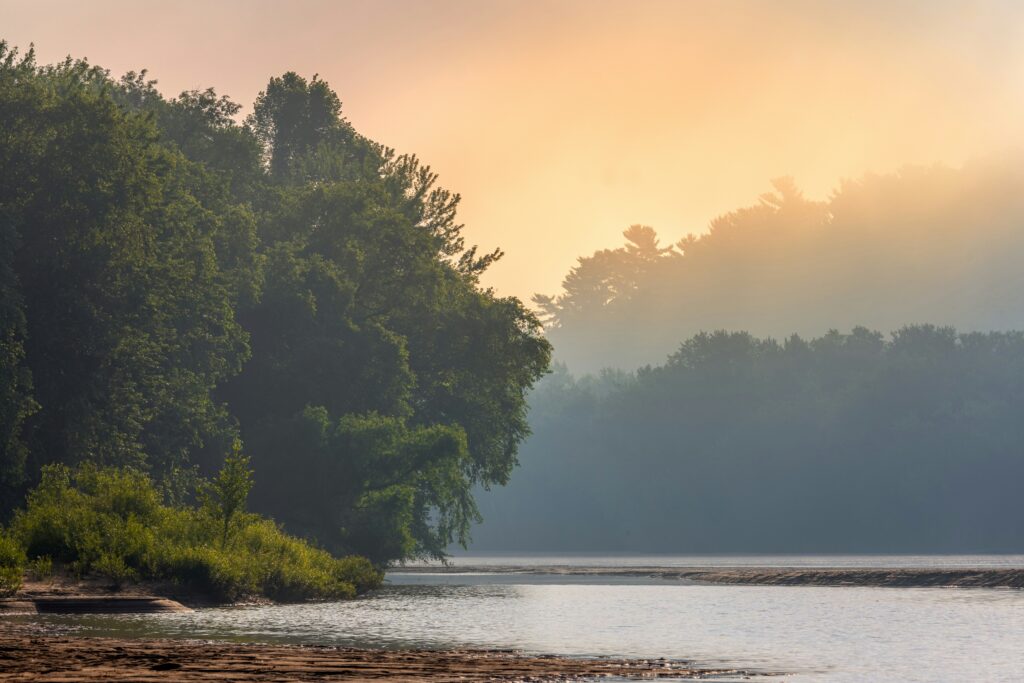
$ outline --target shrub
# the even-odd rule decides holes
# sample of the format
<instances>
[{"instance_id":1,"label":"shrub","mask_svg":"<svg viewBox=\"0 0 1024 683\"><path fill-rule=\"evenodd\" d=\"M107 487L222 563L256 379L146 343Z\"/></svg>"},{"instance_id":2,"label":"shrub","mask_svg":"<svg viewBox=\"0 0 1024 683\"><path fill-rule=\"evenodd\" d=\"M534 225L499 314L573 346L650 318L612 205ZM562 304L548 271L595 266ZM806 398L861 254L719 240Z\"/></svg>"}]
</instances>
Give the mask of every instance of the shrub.
<instances>
[{"instance_id":1,"label":"shrub","mask_svg":"<svg viewBox=\"0 0 1024 683\"><path fill-rule=\"evenodd\" d=\"M40 581L46 580L52 577L53 573L53 564L52 559L48 556L39 556L28 561L27 566L27 572L29 576L35 580Z\"/></svg>"},{"instance_id":2,"label":"shrub","mask_svg":"<svg viewBox=\"0 0 1024 683\"><path fill-rule=\"evenodd\" d=\"M337 558L305 541L289 536L270 520L243 511L239 503L229 517L209 503L200 508L165 506L149 477L134 470L102 469L88 464L74 471L62 466L45 467L41 484L29 494L27 508L16 513L12 526L12 549L27 549L29 556L57 559L78 575L98 575L109 579L117 586L140 580L167 580L222 602L262 596L281 601L348 598L380 585L382 573L363 557ZM25 567L23 552L18 567Z\"/></svg>"},{"instance_id":3,"label":"shrub","mask_svg":"<svg viewBox=\"0 0 1024 683\"><path fill-rule=\"evenodd\" d=\"M354 586L356 593L360 594L380 586L383 578L382 572L366 558L361 556L348 556L336 560L335 572L340 579L350 583Z\"/></svg>"},{"instance_id":4,"label":"shrub","mask_svg":"<svg viewBox=\"0 0 1024 683\"><path fill-rule=\"evenodd\" d=\"M138 579L138 572L128 566L125 557L111 552L105 552L92 564L92 572L99 576L110 579L114 586L119 588Z\"/></svg>"},{"instance_id":5,"label":"shrub","mask_svg":"<svg viewBox=\"0 0 1024 683\"><path fill-rule=\"evenodd\" d=\"M21 588L26 561L26 557L23 548L15 539L0 532L0 596L11 596Z\"/></svg>"}]
</instances>

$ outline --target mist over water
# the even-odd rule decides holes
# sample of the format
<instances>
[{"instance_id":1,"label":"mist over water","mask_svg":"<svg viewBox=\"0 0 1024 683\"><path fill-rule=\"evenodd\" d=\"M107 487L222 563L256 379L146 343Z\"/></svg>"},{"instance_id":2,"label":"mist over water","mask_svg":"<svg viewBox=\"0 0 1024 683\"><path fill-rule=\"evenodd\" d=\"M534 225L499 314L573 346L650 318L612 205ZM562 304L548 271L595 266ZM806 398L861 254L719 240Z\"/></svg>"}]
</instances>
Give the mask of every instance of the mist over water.
<instances>
[{"instance_id":1,"label":"mist over water","mask_svg":"<svg viewBox=\"0 0 1024 683\"><path fill-rule=\"evenodd\" d=\"M842 182L826 201L810 200L791 179L780 179L754 204L719 216L706 234L669 242L648 226L634 225L625 231L626 245L580 258L556 296L537 296L558 363L530 396L532 434L520 448L520 467L509 487L480 495L484 522L474 529L474 550L528 551L905 553L1018 552L1024 547L1023 506L1018 484L1024 476L1020 408L1024 398L1024 199L1024 155L1009 154L954 167L912 167Z\"/></svg>"}]
</instances>

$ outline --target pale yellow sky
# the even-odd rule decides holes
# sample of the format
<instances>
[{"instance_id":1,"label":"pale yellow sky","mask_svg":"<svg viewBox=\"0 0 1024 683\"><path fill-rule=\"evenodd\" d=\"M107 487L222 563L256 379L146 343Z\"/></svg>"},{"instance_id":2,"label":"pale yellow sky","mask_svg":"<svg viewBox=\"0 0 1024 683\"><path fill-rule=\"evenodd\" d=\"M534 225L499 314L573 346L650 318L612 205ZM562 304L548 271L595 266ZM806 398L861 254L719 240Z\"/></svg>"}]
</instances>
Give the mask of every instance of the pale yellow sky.
<instances>
[{"instance_id":1,"label":"pale yellow sky","mask_svg":"<svg viewBox=\"0 0 1024 683\"><path fill-rule=\"evenodd\" d=\"M667 242L703 229L713 216L751 202L779 175L793 175L810 196L823 197L844 177L892 170L904 163L949 163L1024 147L1024 2L846 2L779 0L770 2L498 1L111 2L0 0L0 38L23 48L33 41L42 62L82 56L117 73L146 67L166 94L210 86L248 106L269 77L293 69L309 77L317 72L339 92L347 118L363 133L403 152L415 152L440 173L443 185L461 193L468 239L487 249L499 244L508 254L486 278L499 292L526 297L535 292L554 292L577 256L621 243L620 232L634 222L653 224Z\"/></svg>"}]
</instances>

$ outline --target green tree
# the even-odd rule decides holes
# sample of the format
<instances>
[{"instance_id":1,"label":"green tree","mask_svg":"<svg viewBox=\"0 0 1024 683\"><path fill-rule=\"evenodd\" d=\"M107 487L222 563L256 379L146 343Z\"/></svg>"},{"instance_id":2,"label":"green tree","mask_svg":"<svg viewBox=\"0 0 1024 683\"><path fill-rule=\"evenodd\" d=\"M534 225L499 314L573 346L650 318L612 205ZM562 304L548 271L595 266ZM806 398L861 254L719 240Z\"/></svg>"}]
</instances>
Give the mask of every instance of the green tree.
<instances>
[{"instance_id":1,"label":"green tree","mask_svg":"<svg viewBox=\"0 0 1024 683\"><path fill-rule=\"evenodd\" d=\"M205 493L205 507L210 511L221 527L221 549L226 548L235 523L245 511L247 501L253 486L253 472L249 466L249 458L242 453L242 445L240 439L235 439L228 454L224 457L224 464L214 479L207 485Z\"/></svg>"},{"instance_id":2,"label":"green tree","mask_svg":"<svg viewBox=\"0 0 1024 683\"><path fill-rule=\"evenodd\" d=\"M255 501L287 525L315 536L336 552L361 554L378 563L419 556L442 556L452 539L467 540L469 524L478 519L469 481L465 475L468 458L466 439L461 429L453 427L408 427L401 418L372 414L334 417L323 407L310 407L286 422L266 423L252 441L261 444L265 455L255 461L260 473L276 486L260 488Z\"/></svg>"},{"instance_id":3,"label":"green tree","mask_svg":"<svg viewBox=\"0 0 1024 683\"><path fill-rule=\"evenodd\" d=\"M362 174L362 163L368 155L369 171L375 170L377 148L356 134L353 128L341 117L341 101L327 83L315 76L309 81L292 71L271 79L265 90L259 94L247 122L263 147L265 162L272 178L280 182L332 179Z\"/></svg>"},{"instance_id":4,"label":"green tree","mask_svg":"<svg viewBox=\"0 0 1024 683\"><path fill-rule=\"evenodd\" d=\"M258 489L253 504L334 549L362 552L380 564L417 555L441 556L451 540L464 541L477 514L471 486L507 482L527 427L525 393L546 368L551 351L534 316L516 299L499 297L479 284L480 275L502 254L466 245L457 216L459 196L437 185L437 175L412 155L401 155L359 135L341 115L340 100L324 81L291 73L271 79L244 125L236 121L240 107L211 89L165 98L143 71L115 81L103 70L73 59L44 68L4 47L0 48L0 376L0 445L8 507L49 462L138 468L178 501L187 499L187 480L216 467L223 451L234 449L216 482L228 487L214 494L226 546L248 470L239 453L238 435L269 484ZM316 478L315 496L306 491L310 477Z\"/></svg>"},{"instance_id":5,"label":"green tree","mask_svg":"<svg viewBox=\"0 0 1024 683\"><path fill-rule=\"evenodd\" d=\"M555 329L587 324L609 311L629 306L650 278L659 274L664 262L679 254L673 245L661 247L655 230L648 226L634 224L622 232L626 242L624 246L614 250L606 249L598 251L589 257L579 257L577 265L570 270L562 284L563 292L556 297L545 295L534 295L533 300L544 316L545 324Z\"/></svg>"},{"instance_id":6,"label":"green tree","mask_svg":"<svg viewBox=\"0 0 1024 683\"><path fill-rule=\"evenodd\" d=\"M20 497L19 492L26 475L25 467L28 451L24 433L25 420L39 408L33 397L31 372L26 363L24 343L26 331L24 301L14 259L21 241L16 223L19 209L14 197L0 190L3 197L0 201L0 506L5 511ZM18 149L27 142L19 137L22 132L14 124L25 116L26 105L19 87L36 72L33 52L21 56L0 40L0 187L11 187L16 181Z\"/></svg>"},{"instance_id":7,"label":"green tree","mask_svg":"<svg viewBox=\"0 0 1024 683\"><path fill-rule=\"evenodd\" d=\"M239 315L252 336L253 360L224 389L260 471L274 470L277 487L262 490L255 503L295 528L315 535L331 547L363 553L381 562L417 555L440 556L451 540L463 540L477 512L469 492L473 483L505 483L515 463L516 448L527 433L525 391L547 368L550 349L534 316L515 299L502 299L479 286L479 275L501 255L497 250L482 255L466 246L456 219L459 197L435 185L438 176L412 156L400 156L357 135L342 117L337 99L323 81L285 74L262 92L249 123L263 144L280 201L262 215L261 227L265 264L262 299ZM361 432L362 452L301 435L335 433L323 425L342 424L351 429L367 420L379 427ZM281 469L297 460L324 475L316 478L326 488L310 496L299 479ZM430 434L448 446L420 449L416 468L390 468L410 456L374 455L403 453Z\"/></svg>"},{"instance_id":8,"label":"green tree","mask_svg":"<svg viewBox=\"0 0 1024 683\"><path fill-rule=\"evenodd\" d=\"M158 143L158 133L150 116L125 110L113 97L114 87L104 71L71 59L52 67L36 67L30 54L18 62L5 49L0 65L0 112L4 133L0 204L13 255L8 283L16 280L25 319L24 352L38 409L24 424L33 472L46 462L93 460L106 463L150 467L159 472L188 460L191 452L209 442L230 440L232 429L225 410L209 396L218 382L238 371L247 353L246 336L234 319L233 301L236 285L218 251L236 222L215 179L176 151Z\"/></svg>"}]
</instances>

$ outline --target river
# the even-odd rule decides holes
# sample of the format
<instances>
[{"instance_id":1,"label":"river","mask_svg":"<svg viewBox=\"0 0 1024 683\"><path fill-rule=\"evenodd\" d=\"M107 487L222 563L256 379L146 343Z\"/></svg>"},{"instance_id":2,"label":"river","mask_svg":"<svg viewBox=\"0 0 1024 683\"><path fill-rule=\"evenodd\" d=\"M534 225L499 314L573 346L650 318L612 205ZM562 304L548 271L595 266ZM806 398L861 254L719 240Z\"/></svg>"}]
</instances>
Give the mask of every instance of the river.
<instances>
[{"instance_id":1,"label":"river","mask_svg":"<svg viewBox=\"0 0 1024 683\"><path fill-rule=\"evenodd\" d=\"M91 635L205 638L392 648L486 647L519 649L533 653L666 657L784 674L787 681L1024 681L1024 591L1008 589L887 588L844 587L700 585L654 578L600 575L578 576L507 571L503 568L666 566L670 567L772 566L777 567L1023 567L1024 556L863 556L831 557L541 556L478 555L455 558L456 572L392 571L385 587L359 600L341 603L207 609L188 614L30 617L62 630Z\"/></svg>"}]
</instances>

